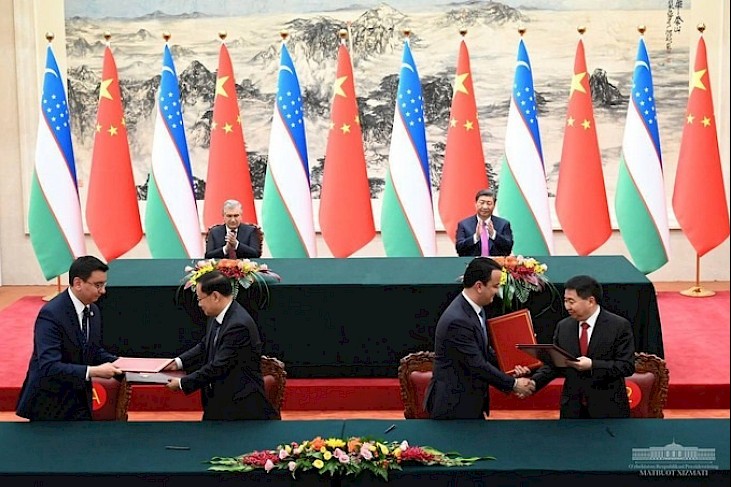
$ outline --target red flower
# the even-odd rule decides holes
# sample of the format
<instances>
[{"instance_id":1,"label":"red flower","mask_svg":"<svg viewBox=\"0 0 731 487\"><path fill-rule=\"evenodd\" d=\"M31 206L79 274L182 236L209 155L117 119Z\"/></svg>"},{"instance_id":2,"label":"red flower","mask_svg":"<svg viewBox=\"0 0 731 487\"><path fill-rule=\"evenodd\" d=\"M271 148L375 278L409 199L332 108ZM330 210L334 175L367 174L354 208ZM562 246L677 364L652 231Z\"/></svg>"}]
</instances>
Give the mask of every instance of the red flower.
<instances>
[{"instance_id":1,"label":"red flower","mask_svg":"<svg viewBox=\"0 0 731 487\"><path fill-rule=\"evenodd\" d=\"M251 465L263 468L267 460L271 460L275 464L279 462L279 459L275 452L270 450L266 450L264 451L255 451L246 455L241 458L241 462L245 464Z\"/></svg>"},{"instance_id":2,"label":"red flower","mask_svg":"<svg viewBox=\"0 0 731 487\"><path fill-rule=\"evenodd\" d=\"M400 459L401 462L412 461L422 463L427 463L431 462L435 460L435 456L420 447L409 447L401 452Z\"/></svg>"}]
</instances>

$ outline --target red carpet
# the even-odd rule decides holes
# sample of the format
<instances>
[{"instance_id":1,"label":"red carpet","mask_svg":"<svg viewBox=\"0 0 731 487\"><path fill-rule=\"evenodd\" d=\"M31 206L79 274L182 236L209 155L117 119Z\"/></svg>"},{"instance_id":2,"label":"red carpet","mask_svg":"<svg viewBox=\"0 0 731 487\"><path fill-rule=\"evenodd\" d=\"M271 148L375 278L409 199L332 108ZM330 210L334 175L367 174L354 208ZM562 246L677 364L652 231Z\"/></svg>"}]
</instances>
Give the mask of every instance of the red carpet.
<instances>
[{"instance_id":1,"label":"red carpet","mask_svg":"<svg viewBox=\"0 0 731 487\"><path fill-rule=\"evenodd\" d=\"M658 293L666 362L670 371L670 389L666 407L670 409L729 409L730 377L730 307L729 292L725 291L708 298L686 298L675 291ZM397 410L402 408L397 379L288 379L284 410ZM32 331L34 319L43 303L40 297L24 297L0 311L0 329L4 330L5 350L0 356L0 411L12 411L27 368L28 359L32 350ZM200 402L197 394L189 396L171 392L162 386L134 386L130 409L140 411L169 410L198 410ZM539 394L524 401L492 391L492 409L557 409L560 381L556 381Z\"/></svg>"}]
</instances>

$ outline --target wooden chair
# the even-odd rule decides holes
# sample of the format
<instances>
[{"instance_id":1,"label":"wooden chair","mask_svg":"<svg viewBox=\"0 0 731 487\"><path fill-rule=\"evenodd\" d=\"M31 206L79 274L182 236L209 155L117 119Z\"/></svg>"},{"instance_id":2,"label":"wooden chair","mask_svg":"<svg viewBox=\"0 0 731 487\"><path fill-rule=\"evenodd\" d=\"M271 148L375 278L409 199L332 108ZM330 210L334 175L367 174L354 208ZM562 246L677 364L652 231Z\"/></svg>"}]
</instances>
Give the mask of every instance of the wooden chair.
<instances>
[{"instance_id":1,"label":"wooden chair","mask_svg":"<svg viewBox=\"0 0 731 487\"><path fill-rule=\"evenodd\" d=\"M635 373L625 380L630 403L630 417L635 418L664 418L663 409L666 403L669 386L669 371L664 360L656 355L642 352L635 352Z\"/></svg>"},{"instance_id":2,"label":"wooden chair","mask_svg":"<svg viewBox=\"0 0 731 487\"><path fill-rule=\"evenodd\" d=\"M124 377L121 379L112 378L108 379L93 378L92 381L92 419L95 421L128 421L128 408L131 397L132 386Z\"/></svg>"},{"instance_id":3,"label":"wooden chair","mask_svg":"<svg viewBox=\"0 0 731 487\"><path fill-rule=\"evenodd\" d=\"M261 371L264 381L265 391L267 398L277 412L281 413L284 400L286 381L287 374L285 370L285 366L283 362L275 358L262 355L261 360Z\"/></svg>"},{"instance_id":4,"label":"wooden chair","mask_svg":"<svg viewBox=\"0 0 731 487\"><path fill-rule=\"evenodd\" d=\"M409 354L401 359L398 370L398 374L401 396L404 407L404 415L405 419L429 419L429 413L423 409L423 405L426 391L432 376L433 363L435 354L433 352L421 351Z\"/></svg>"}]
</instances>

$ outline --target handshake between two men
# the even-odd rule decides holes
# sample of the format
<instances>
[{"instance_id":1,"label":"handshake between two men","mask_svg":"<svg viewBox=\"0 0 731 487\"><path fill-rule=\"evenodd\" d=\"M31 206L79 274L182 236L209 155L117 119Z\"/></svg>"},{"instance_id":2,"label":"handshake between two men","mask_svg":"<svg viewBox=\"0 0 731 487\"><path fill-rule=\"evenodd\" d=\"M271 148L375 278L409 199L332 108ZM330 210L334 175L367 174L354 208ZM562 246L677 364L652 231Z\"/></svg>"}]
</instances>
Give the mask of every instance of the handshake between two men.
<instances>
[{"instance_id":1,"label":"handshake between two men","mask_svg":"<svg viewBox=\"0 0 731 487\"><path fill-rule=\"evenodd\" d=\"M531 369L525 366L520 365L516 365L512 373L513 377L516 377L515 383L513 387L513 393L518 397L522 399L527 397L534 393L536 388L535 381L525 376L531 375Z\"/></svg>"}]
</instances>

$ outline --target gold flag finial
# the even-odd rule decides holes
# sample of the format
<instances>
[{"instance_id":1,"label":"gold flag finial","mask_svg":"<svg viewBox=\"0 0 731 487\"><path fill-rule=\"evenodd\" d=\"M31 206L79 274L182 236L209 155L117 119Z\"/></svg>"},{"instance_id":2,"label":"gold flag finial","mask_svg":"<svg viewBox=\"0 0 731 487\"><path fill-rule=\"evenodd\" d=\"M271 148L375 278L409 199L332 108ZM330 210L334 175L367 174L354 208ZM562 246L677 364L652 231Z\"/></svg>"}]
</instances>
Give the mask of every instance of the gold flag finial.
<instances>
[{"instance_id":1,"label":"gold flag finial","mask_svg":"<svg viewBox=\"0 0 731 487\"><path fill-rule=\"evenodd\" d=\"M703 34L706 28L706 25L702 22L697 25L697 30L702 34Z\"/></svg>"},{"instance_id":2,"label":"gold flag finial","mask_svg":"<svg viewBox=\"0 0 731 487\"><path fill-rule=\"evenodd\" d=\"M646 31L646 26L642 24L640 25L638 25L637 29L640 34L643 35Z\"/></svg>"},{"instance_id":3,"label":"gold flag finial","mask_svg":"<svg viewBox=\"0 0 731 487\"><path fill-rule=\"evenodd\" d=\"M109 31L104 31L103 36L103 37L107 43L109 43L111 38L111 32Z\"/></svg>"},{"instance_id":4,"label":"gold flag finial","mask_svg":"<svg viewBox=\"0 0 731 487\"><path fill-rule=\"evenodd\" d=\"M53 32L49 31L48 30L45 34L45 36L46 40L50 43L52 42L55 36Z\"/></svg>"},{"instance_id":5,"label":"gold flag finial","mask_svg":"<svg viewBox=\"0 0 731 487\"><path fill-rule=\"evenodd\" d=\"M162 34L162 36L166 43L167 42L168 42L171 37L171 33L167 31L164 31Z\"/></svg>"},{"instance_id":6,"label":"gold flag finial","mask_svg":"<svg viewBox=\"0 0 731 487\"><path fill-rule=\"evenodd\" d=\"M346 39L347 39L348 33L349 32L345 29L340 29L338 33L339 38L343 41Z\"/></svg>"},{"instance_id":7,"label":"gold flag finial","mask_svg":"<svg viewBox=\"0 0 731 487\"><path fill-rule=\"evenodd\" d=\"M281 30L280 32L280 36L283 42L286 41L289 35L287 30Z\"/></svg>"},{"instance_id":8,"label":"gold flag finial","mask_svg":"<svg viewBox=\"0 0 731 487\"><path fill-rule=\"evenodd\" d=\"M411 30L408 28L406 28L402 30L403 34L406 39L409 39L411 34Z\"/></svg>"},{"instance_id":9,"label":"gold flag finial","mask_svg":"<svg viewBox=\"0 0 731 487\"><path fill-rule=\"evenodd\" d=\"M221 41L225 41L225 40L227 36L227 32L224 30L222 30L218 32L218 36Z\"/></svg>"},{"instance_id":10,"label":"gold flag finial","mask_svg":"<svg viewBox=\"0 0 731 487\"><path fill-rule=\"evenodd\" d=\"M581 35L583 35L586 31L586 27L582 25L577 27L577 32Z\"/></svg>"},{"instance_id":11,"label":"gold flag finial","mask_svg":"<svg viewBox=\"0 0 731 487\"><path fill-rule=\"evenodd\" d=\"M518 32L521 37L524 35L527 29L525 26L521 25L518 28Z\"/></svg>"},{"instance_id":12,"label":"gold flag finial","mask_svg":"<svg viewBox=\"0 0 731 487\"><path fill-rule=\"evenodd\" d=\"M466 28L462 28L459 31L459 35L460 33L461 37L465 37L468 31Z\"/></svg>"}]
</instances>

